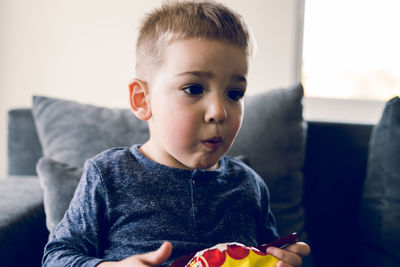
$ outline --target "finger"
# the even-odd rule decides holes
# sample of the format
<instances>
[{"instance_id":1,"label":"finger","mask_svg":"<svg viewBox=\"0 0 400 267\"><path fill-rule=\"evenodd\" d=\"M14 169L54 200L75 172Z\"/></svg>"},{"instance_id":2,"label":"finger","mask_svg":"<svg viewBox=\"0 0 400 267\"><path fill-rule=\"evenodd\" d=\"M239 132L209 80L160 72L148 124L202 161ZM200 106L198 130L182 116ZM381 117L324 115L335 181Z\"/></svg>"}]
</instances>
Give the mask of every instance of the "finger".
<instances>
[{"instance_id":1,"label":"finger","mask_svg":"<svg viewBox=\"0 0 400 267\"><path fill-rule=\"evenodd\" d=\"M284 262L276 265L278 266L301 266L302 264L302 259L300 256L293 252L282 249L275 247L268 247L267 249L267 253L273 256L282 261Z\"/></svg>"},{"instance_id":2,"label":"finger","mask_svg":"<svg viewBox=\"0 0 400 267\"><path fill-rule=\"evenodd\" d=\"M150 266L154 266L159 265L166 261L170 256L172 252L172 246L170 242L166 241L155 251L154 251L139 255L137 255L138 259L139 260L143 262L145 264Z\"/></svg>"},{"instance_id":3,"label":"finger","mask_svg":"<svg viewBox=\"0 0 400 267\"><path fill-rule=\"evenodd\" d=\"M289 245L289 246L285 248L285 250L290 251L294 253L303 257L309 255L310 251L310 246L303 242L296 242L295 244Z\"/></svg>"},{"instance_id":4,"label":"finger","mask_svg":"<svg viewBox=\"0 0 400 267\"><path fill-rule=\"evenodd\" d=\"M276 266L277 267L301 267L302 265L302 260L300 257L300 261L299 259L298 263L294 264L295 263L289 263L282 260L277 263Z\"/></svg>"},{"instance_id":5,"label":"finger","mask_svg":"<svg viewBox=\"0 0 400 267\"><path fill-rule=\"evenodd\" d=\"M293 266L285 262L281 261L279 261L276 265L276 267L293 267Z\"/></svg>"}]
</instances>

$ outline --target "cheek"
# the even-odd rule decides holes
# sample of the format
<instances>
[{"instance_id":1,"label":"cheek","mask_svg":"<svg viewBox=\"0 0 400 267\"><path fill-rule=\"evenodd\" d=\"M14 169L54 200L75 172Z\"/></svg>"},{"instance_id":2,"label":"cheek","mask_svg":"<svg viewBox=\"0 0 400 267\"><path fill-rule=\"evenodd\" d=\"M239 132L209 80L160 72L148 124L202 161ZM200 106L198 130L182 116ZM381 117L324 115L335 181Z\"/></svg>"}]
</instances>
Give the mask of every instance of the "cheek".
<instances>
[{"instance_id":1,"label":"cheek","mask_svg":"<svg viewBox=\"0 0 400 267\"><path fill-rule=\"evenodd\" d=\"M240 130L241 122L242 121L238 120L231 126L232 141L235 138L239 130Z\"/></svg>"},{"instance_id":2,"label":"cheek","mask_svg":"<svg viewBox=\"0 0 400 267\"><path fill-rule=\"evenodd\" d=\"M171 110L170 114L165 114L163 121L164 128L163 126L164 133L160 134L165 134L168 139L168 142L172 144L176 147L184 146L192 141L198 131L198 126L197 128L198 123L195 115L191 113L187 112L183 112L181 108L176 110Z\"/></svg>"},{"instance_id":3,"label":"cheek","mask_svg":"<svg viewBox=\"0 0 400 267\"><path fill-rule=\"evenodd\" d=\"M233 140L237 134L240 129L242 122L243 117L243 113L242 109L237 109L239 110L235 110L231 119L231 121L229 125L230 138Z\"/></svg>"}]
</instances>

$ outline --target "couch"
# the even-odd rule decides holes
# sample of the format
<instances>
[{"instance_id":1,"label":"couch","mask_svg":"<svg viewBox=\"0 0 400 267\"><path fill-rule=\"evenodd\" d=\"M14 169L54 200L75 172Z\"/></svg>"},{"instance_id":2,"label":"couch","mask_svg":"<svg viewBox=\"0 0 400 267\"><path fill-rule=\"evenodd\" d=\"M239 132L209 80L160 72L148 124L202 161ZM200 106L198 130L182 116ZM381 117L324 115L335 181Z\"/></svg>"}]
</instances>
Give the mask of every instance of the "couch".
<instances>
[{"instance_id":1,"label":"couch","mask_svg":"<svg viewBox=\"0 0 400 267\"><path fill-rule=\"evenodd\" d=\"M303 89L299 83L292 88L276 90L252 97L245 104L245 114L244 123L237 139L238 144L228 154L248 156L248 163L260 173L274 178L265 179L271 191L271 203L281 234L286 234L292 230L299 232L301 238L310 244L312 252L305 260L305 266L366 266L361 264L363 239L360 229L360 215L367 172L368 155L371 135L375 126L368 124L310 121L304 121L302 115L302 105ZM122 121L127 111L106 109L64 100L42 97L35 97L32 107L11 109L8 113L8 173L6 178L0 180L0 266L40 266L41 259L50 229L49 218L54 200L49 199L49 192L43 177L38 177L38 172L46 177L46 173L38 168L38 162L42 158L52 158L61 161L74 157L66 166L73 165L68 170L78 171L81 163L76 158L88 158L84 151L75 156L67 153L74 153L86 144L97 140L84 140L75 147L73 143L82 135L81 131L98 132L105 137L101 130L93 130L84 113L93 114L100 125L102 119L113 117L118 111L118 118ZM68 123L69 130L55 131L50 142L46 137L53 131L52 127L64 127L54 108L61 109L59 113L72 118ZM57 150L52 148L65 133L78 130L77 135L58 143ZM108 147L108 138L98 142ZM120 133L113 125L106 128ZM132 125L137 129L139 121L134 121ZM129 130L129 126L124 126L124 133ZM60 150L69 150L59 156ZM255 132L263 132L259 135L251 135ZM130 142L142 142L142 140L134 140ZM92 147L97 144L88 144Z\"/></svg>"}]
</instances>

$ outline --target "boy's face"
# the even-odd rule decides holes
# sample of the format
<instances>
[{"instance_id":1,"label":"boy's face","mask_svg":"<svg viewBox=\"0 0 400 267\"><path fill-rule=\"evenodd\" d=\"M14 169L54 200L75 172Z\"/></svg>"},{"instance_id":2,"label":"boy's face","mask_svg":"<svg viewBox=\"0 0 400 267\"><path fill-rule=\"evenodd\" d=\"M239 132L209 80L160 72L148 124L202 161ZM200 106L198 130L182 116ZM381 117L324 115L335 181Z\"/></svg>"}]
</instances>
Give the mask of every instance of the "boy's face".
<instances>
[{"instance_id":1,"label":"boy's face","mask_svg":"<svg viewBox=\"0 0 400 267\"><path fill-rule=\"evenodd\" d=\"M228 151L242 123L243 111L243 96L246 89L246 80L248 69L248 59L244 51L236 46L220 41L200 39L191 39L173 42L166 48L162 64L157 70L153 80L149 82L149 93L148 100L151 116L149 120L150 138L141 148L144 153L153 160L162 164L173 167L189 169L208 169L217 168L219 159Z\"/></svg>"}]
</instances>

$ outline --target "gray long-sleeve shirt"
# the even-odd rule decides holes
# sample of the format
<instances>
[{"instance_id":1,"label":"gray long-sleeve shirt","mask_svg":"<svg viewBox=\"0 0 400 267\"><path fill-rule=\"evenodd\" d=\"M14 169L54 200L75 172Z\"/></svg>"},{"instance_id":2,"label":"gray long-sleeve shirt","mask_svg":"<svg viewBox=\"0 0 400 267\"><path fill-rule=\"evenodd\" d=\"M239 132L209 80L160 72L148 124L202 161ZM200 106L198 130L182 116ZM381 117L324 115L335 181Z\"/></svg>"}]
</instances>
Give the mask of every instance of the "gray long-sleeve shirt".
<instances>
[{"instance_id":1,"label":"gray long-sleeve shirt","mask_svg":"<svg viewBox=\"0 0 400 267\"><path fill-rule=\"evenodd\" d=\"M269 194L266 185L254 171L237 159L226 157L222 157L218 170L186 170L164 166L148 159L138 149L139 145L135 145L130 148L117 148L108 150L92 158L85 163L83 175L68 210L45 249L43 260L43 266L94 266L104 260L120 260L126 257L155 250L166 240L172 242L173 250L171 257L164 265L168 265L177 258L223 242L237 242L252 246L270 242L278 237L275 227L275 222L269 207Z\"/></svg>"}]
</instances>

